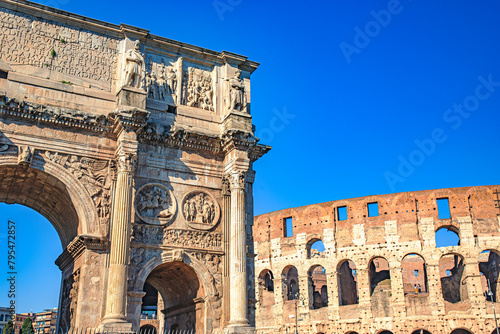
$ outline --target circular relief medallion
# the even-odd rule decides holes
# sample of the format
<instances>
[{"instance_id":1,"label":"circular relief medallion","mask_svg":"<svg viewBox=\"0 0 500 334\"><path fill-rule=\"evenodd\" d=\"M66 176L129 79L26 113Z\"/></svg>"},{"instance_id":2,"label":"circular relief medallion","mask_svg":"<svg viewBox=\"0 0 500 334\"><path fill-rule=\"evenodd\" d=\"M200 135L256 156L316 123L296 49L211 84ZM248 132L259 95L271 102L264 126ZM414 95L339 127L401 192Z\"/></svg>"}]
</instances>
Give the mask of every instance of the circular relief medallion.
<instances>
[{"instance_id":1,"label":"circular relief medallion","mask_svg":"<svg viewBox=\"0 0 500 334\"><path fill-rule=\"evenodd\" d=\"M141 187L137 192L135 200L135 206L136 214L146 223L154 225L164 225L170 222L175 215L177 208L177 203L173 193L161 184L151 183Z\"/></svg>"},{"instance_id":2,"label":"circular relief medallion","mask_svg":"<svg viewBox=\"0 0 500 334\"><path fill-rule=\"evenodd\" d=\"M203 230L208 230L214 227L218 222L220 215L220 209L218 203L211 194L202 191L197 190L187 193L184 197L182 203L182 209L183 215L188 224L191 228Z\"/></svg>"}]
</instances>

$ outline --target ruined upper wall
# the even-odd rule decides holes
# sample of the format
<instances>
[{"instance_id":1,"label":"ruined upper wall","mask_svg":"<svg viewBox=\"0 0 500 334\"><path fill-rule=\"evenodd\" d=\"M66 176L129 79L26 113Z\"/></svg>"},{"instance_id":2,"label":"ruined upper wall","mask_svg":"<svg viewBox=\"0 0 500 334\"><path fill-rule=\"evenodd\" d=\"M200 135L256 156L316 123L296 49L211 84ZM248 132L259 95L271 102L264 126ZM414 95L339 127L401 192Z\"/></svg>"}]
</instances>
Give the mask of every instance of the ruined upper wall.
<instances>
[{"instance_id":1,"label":"ruined upper wall","mask_svg":"<svg viewBox=\"0 0 500 334\"><path fill-rule=\"evenodd\" d=\"M482 186L474 187L455 188L370 196L329 202L282 210L255 217L255 242L265 242L279 238L285 239L284 222L286 218L292 218L294 236L303 233L310 235L323 235L323 229L333 229L335 237L334 241L337 247L349 247L361 244L371 245L386 243L389 237L397 238L398 242L406 242L419 240L423 241L422 233L417 222L423 218L432 218L436 230L443 226L453 226L459 229L458 217L469 217L473 223L473 236L480 236L500 235L499 219L500 213L499 202L500 186ZM448 198L451 219L439 219L436 199ZM368 203L378 203L379 216L369 217L368 210ZM340 207L347 207L347 220L339 220L338 212Z\"/></svg>"}]
</instances>

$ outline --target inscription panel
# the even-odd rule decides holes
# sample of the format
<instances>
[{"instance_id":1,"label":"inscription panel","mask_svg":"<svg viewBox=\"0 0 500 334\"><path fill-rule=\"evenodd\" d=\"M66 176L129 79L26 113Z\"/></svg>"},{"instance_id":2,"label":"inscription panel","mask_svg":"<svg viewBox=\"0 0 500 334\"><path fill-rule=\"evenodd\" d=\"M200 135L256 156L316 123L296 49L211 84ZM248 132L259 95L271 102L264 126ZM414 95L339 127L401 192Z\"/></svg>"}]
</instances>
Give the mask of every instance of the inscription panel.
<instances>
[{"instance_id":1,"label":"inscription panel","mask_svg":"<svg viewBox=\"0 0 500 334\"><path fill-rule=\"evenodd\" d=\"M118 41L112 38L52 21L37 18L33 16L19 13L14 14L11 10L0 8L0 58L8 63L28 65L62 73L103 82L111 84L116 58Z\"/></svg>"}]
</instances>

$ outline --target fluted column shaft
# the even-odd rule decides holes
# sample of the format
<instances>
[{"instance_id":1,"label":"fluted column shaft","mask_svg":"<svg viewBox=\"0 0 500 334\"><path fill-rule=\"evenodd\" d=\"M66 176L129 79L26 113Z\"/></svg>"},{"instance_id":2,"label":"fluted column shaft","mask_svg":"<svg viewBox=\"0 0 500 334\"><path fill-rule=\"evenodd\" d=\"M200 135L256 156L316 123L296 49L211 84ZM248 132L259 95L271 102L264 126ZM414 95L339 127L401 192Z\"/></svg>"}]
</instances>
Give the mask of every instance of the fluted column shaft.
<instances>
[{"instance_id":1,"label":"fluted column shaft","mask_svg":"<svg viewBox=\"0 0 500 334\"><path fill-rule=\"evenodd\" d=\"M234 172L230 174L231 188L231 217L230 240L230 292L231 296L230 317L230 325L248 325L247 310L247 277L246 252L245 207L245 174L241 172Z\"/></svg>"},{"instance_id":2,"label":"fluted column shaft","mask_svg":"<svg viewBox=\"0 0 500 334\"><path fill-rule=\"evenodd\" d=\"M131 154L123 154L119 155L117 163L118 169L114 200L114 206L112 220L113 224L111 238L110 261L109 275L108 294L106 306L106 314L104 318L104 322L126 322L127 269L129 253L130 227L132 200L133 178L133 170L135 166L135 156Z\"/></svg>"}]
</instances>

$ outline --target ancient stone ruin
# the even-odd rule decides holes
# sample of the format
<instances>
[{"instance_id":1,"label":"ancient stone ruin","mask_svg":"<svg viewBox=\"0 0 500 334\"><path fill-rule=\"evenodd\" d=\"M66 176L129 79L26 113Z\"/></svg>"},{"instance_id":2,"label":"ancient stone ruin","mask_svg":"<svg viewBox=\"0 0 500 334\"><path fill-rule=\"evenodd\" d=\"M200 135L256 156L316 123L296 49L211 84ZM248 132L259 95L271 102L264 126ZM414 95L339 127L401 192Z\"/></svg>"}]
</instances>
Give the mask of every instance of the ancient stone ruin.
<instances>
[{"instance_id":1,"label":"ancient stone ruin","mask_svg":"<svg viewBox=\"0 0 500 334\"><path fill-rule=\"evenodd\" d=\"M492 301L499 315L500 229L500 186L483 186L404 193L342 200L283 210L257 216L254 223L256 288L256 327L258 333L294 333L296 324L296 314L301 320L297 322L299 333L394 333L431 334L496 333ZM447 230L456 232L457 245L442 247L436 243L436 234ZM488 279L492 287L489 294Z\"/></svg>"}]
</instances>

